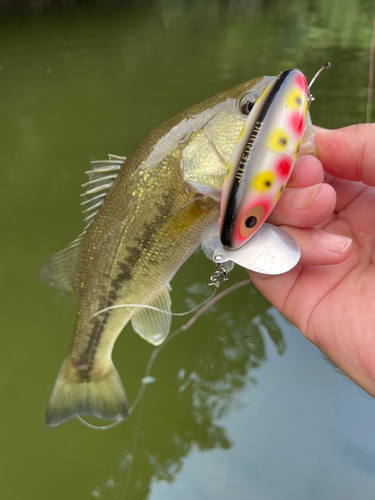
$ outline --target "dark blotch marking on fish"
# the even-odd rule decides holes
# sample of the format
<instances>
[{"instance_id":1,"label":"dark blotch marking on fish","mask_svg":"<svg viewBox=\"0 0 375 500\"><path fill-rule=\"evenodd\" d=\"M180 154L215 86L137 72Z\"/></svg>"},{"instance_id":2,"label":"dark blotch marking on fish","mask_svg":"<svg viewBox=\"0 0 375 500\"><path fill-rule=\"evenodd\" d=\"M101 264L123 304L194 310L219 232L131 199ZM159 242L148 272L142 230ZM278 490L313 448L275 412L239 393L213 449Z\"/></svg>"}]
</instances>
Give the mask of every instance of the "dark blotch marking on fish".
<instances>
[{"instance_id":1,"label":"dark blotch marking on fish","mask_svg":"<svg viewBox=\"0 0 375 500\"><path fill-rule=\"evenodd\" d=\"M111 282L111 286L112 300L114 301L117 297L117 292L124 282L130 281L132 278L132 269L136 264L139 260L142 250L138 248L134 247L126 247L129 253L129 257L126 262L119 263L120 272L117 275Z\"/></svg>"},{"instance_id":2,"label":"dark blotch marking on fish","mask_svg":"<svg viewBox=\"0 0 375 500\"><path fill-rule=\"evenodd\" d=\"M101 305L99 309L104 309L113 305L117 298L119 289L127 282L131 280L134 267L138 264L143 254L149 250L153 242L155 231L155 227L160 227L165 219L171 212L171 200L166 194L159 208L159 213L155 218L153 222L145 222L143 225L145 229L143 233L134 239L140 246L127 246L126 249L128 253L126 261L118 264L120 270L115 278L112 279L110 289L107 296L100 301ZM91 377L91 371L93 367L95 359L95 354L99 345L102 334L109 317L110 311L106 311L96 318L93 319L93 325L86 348L81 354L76 365L78 369L81 381L88 381ZM152 258L147 261L153 265L157 264L157 260ZM79 369L81 365L84 369Z\"/></svg>"},{"instance_id":3,"label":"dark blotch marking on fish","mask_svg":"<svg viewBox=\"0 0 375 500\"><path fill-rule=\"evenodd\" d=\"M79 377L82 382L87 382L91 380L91 371L93 367L95 358L95 354L98 347L101 338L101 334L108 320L108 311L97 317L93 320L93 324L90 336L86 347L79 357L77 363L75 363L78 370Z\"/></svg>"}]
</instances>

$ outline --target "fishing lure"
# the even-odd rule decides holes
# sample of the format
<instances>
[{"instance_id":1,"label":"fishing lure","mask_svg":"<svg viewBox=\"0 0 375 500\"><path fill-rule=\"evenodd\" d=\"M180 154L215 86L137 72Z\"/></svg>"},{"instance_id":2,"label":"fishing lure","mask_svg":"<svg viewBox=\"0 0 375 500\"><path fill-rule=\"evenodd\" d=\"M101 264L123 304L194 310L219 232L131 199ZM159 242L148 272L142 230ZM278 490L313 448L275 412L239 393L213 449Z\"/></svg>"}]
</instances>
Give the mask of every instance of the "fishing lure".
<instances>
[{"instance_id":1,"label":"fishing lure","mask_svg":"<svg viewBox=\"0 0 375 500\"><path fill-rule=\"evenodd\" d=\"M218 264L231 261L250 269L269 274L281 274L293 268L299 260L300 252L297 243L288 235L279 229L264 223L276 205L286 185L295 164L304 133L309 106L314 99L310 91L311 86L322 71L331 65L327 63L317 72L308 87L304 75L297 69L290 69L282 72L270 84L254 104L239 137L231 158L222 191L218 229L210 226L201 240L207 252L212 253L211 258ZM246 244L246 253L238 250ZM262 227L261 235L252 240ZM250 238L254 243L250 247Z\"/></svg>"},{"instance_id":2,"label":"fishing lure","mask_svg":"<svg viewBox=\"0 0 375 500\"><path fill-rule=\"evenodd\" d=\"M273 210L289 178L296 160L304 131L306 119L311 97L304 75L298 69L289 69L281 73L267 88L255 103L251 111L234 150L222 191L219 224L221 242L226 247L232 249L238 248L247 242L259 229Z\"/></svg>"}]
</instances>

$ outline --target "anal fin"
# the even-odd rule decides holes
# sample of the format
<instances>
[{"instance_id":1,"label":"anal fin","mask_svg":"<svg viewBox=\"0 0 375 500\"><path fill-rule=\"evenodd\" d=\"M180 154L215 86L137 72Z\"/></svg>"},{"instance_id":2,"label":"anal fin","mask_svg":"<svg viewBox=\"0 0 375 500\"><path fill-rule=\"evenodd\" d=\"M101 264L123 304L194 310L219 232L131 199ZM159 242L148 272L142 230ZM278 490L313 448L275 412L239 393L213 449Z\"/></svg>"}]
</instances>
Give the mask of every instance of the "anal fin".
<instances>
[{"instance_id":1,"label":"anal fin","mask_svg":"<svg viewBox=\"0 0 375 500\"><path fill-rule=\"evenodd\" d=\"M157 311L147 308L143 308L132 318L132 327L140 336L153 345L159 345L165 340L169 333L172 319L171 312L170 285L166 286L149 305L163 311Z\"/></svg>"}]
</instances>

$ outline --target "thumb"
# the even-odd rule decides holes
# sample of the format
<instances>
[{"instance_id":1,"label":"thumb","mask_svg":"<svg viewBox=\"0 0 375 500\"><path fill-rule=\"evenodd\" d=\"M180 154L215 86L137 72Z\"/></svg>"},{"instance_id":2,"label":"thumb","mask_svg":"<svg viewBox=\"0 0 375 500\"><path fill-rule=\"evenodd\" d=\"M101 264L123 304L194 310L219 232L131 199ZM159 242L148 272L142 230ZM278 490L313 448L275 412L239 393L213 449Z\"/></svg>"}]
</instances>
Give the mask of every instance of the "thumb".
<instances>
[{"instance_id":1,"label":"thumb","mask_svg":"<svg viewBox=\"0 0 375 500\"><path fill-rule=\"evenodd\" d=\"M368 185L375 186L375 123L354 125L336 130L316 129L315 142L319 160L322 162L324 169L327 173L339 178L354 181L361 181Z\"/></svg>"}]
</instances>

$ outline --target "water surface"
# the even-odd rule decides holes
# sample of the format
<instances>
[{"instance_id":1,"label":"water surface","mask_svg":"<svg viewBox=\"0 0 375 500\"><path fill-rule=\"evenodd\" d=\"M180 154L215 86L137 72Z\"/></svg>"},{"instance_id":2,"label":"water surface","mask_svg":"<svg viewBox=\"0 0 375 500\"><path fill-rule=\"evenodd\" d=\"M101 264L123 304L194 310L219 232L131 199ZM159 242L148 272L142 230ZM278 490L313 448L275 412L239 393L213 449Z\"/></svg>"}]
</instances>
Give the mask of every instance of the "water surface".
<instances>
[{"instance_id":1,"label":"water surface","mask_svg":"<svg viewBox=\"0 0 375 500\"><path fill-rule=\"evenodd\" d=\"M2 498L15 500L49 498L57 500L109 499L194 499L280 500L373 499L375 490L374 402L340 374L250 286L238 290L217 304L188 330L179 334L160 351L149 374L156 379L148 387L130 419L108 432L93 432L74 420L56 429L44 428L44 412L52 384L69 345L76 314L75 298L42 284L38 270L43 261L77 236L83 227L78 198L91 160L104 159L107 153L125 155L155 126L183 109L236 84L260 75L274 75L289 67L298 67L310 78L327 59L333 65L314 86L313 122L326 127L343 126L365 120L369 48L372 26L372 2L355 0L309 1L204 1L163 0L125 3L68 3L0 4L0 102L1 226L3 238L0 261L2 312L2 342L0 369L1 426L0 483ZM140 339L128 326L115 344L114 359L131 402L135 400L153 348ZM172 281L174 311L184 311L208 296L207 280L214 266L200 253L194 254ZM240 268L231 273L230 285L246 277ZM176 329L184 322L182 317L173 324Z\"/></svg>"}]
</instances>

